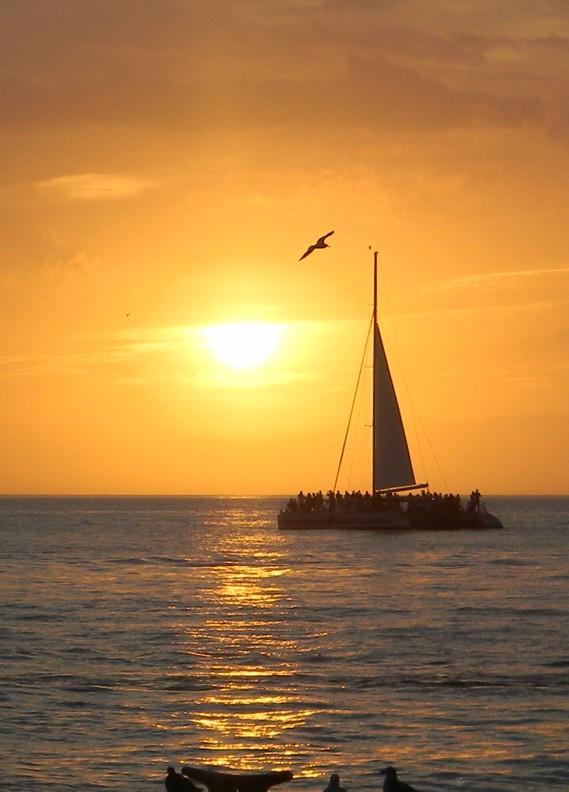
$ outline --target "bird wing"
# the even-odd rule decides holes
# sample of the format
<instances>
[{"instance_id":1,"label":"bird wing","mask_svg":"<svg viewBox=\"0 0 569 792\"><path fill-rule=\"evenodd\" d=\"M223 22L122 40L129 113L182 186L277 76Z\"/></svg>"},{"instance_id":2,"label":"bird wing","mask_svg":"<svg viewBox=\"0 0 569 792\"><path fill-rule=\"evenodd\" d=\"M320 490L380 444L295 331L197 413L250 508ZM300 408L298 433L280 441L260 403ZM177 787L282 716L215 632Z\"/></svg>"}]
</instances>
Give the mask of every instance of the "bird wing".
<instances>
[{"instance_id":1,"label":"bird wing","mask_svg":"<svg viewBox=\"0 0 569 792\"><path fill-rule=\"evenodd\" d=\"M334 234L334 231L331 231L319 238L317 242L317 245L324 242L327 238L333 234Z\"/></svg>"},{"instance_id":2,"label":"bird wing","mask_svg":"<svg viewBox=\"0 0 569 792\"><path fill-rule=\"evenodd\" d=\"M311 245L300 258L299 261L300 261L310 254L314 249L326 247L325 240L335 232L331 231L324 235L319 238L318 239L315 244Z\"/></svg>"},{"instance_id":3,"label":"bird wing","mask_svg":"<svg viewBox=\"0 0 569 792\"><path fill-rule=\"evenodd\" d=\"M315 245L311 245L300 258L299 261L303 260L306 257L314 250L316 246Z\"/></svg>"}]
</instances>

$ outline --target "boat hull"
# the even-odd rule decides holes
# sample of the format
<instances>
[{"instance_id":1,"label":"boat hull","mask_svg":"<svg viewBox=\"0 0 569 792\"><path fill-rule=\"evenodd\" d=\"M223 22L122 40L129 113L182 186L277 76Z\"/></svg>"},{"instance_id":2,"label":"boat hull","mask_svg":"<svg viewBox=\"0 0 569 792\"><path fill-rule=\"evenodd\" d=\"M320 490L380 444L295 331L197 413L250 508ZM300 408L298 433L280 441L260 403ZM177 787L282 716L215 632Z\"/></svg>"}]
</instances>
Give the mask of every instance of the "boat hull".
<instances>
[{"instance_id":1,"label":"boat hull","mask_svg":"<svg viewBox=\"0 0 569 792\"><path fill-rule=\"evenodd\" d=\"M278 527L282 530L358 530L381 531L417 530L440 531L477 530L494 530L503 528L501 521L494 515L484 510L473 511L463 510L457 513L445 514L421 514L409 515L405 510L365 510L335 511L324 509L308 511L284 509L277 516Z\"/></svg>"},{"instance_id":2,"label":"boat hull","mask_svg":"<svg viewBox=\"0 0 569 792\"><path fill-rule=\"evenodd\" d=\"M414 527L405 512L401 510L386 511L361 510L337 511L326 509L321 510L303 511L283 510L277 515L278 527L282 530L301 530L320 529L389 531L394 530L408 530Z\"/></svg>"}]
</instances>

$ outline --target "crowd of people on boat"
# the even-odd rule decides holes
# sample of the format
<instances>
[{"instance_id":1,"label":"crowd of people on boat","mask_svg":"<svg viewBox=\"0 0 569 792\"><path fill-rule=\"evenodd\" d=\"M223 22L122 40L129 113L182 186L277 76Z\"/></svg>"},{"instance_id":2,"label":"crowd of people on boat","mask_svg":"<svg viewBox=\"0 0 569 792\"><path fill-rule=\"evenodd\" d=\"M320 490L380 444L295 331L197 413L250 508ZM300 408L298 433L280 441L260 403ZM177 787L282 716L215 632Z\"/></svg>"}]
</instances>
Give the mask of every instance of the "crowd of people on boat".
<instances>
[{"instance_id":1,"label":"crowd of people on boat","mask_svg":"<svg viewBox=\"0 0 569 792\"><path fill-rule=\"evenodd\" d=\"M411 493L407 497L407 511L410 517L415 518L419 517L424 514L430 517L448 515L448 516L459 515L462 509L461 497L457 494L443 494L435 492L421 491L420 495Z\"/></svg>"},{"instance_id":2,"label":"crowd of people on boat","mask_svg":"<svg viewBox=\"0 0 569 792\"><path fill-rule=\"evenodd\" d=\"M371 494L367 490L364 494L359 490L341 492L329 490L325 497L321 491L304 493L301 489L296 498L291 498L286 506L289 511L319 511L325 509L332 511L353 511L372 510L388 508L399 508L402 502L399 495L389 492L385 494L377 492Z\"/></svg>"},{"instance_id":3,"label":"crowd of people on boat","mask_svg":"<svg viewBox=\"0 0 569 792\"><path fill-rule=\"evenodd\" d=\"M394 492L362 492L358 490L344 492L329 490L325 497L322 491L305 493L301 490L296 498L291 498L287 504L287 511L309 512L325 510L334 511L361 511L387 509L400 509L405 503L407 512L411 516L416 516L426 512L430 515L441 514L459 514L464 508L459 494L444 494L422 490L419 494L409 493L404 495ZM466 510L470 512L478 511L480 507L481 496L479 490L474 490L471 494Z\"/></svg>"}]
</instances>

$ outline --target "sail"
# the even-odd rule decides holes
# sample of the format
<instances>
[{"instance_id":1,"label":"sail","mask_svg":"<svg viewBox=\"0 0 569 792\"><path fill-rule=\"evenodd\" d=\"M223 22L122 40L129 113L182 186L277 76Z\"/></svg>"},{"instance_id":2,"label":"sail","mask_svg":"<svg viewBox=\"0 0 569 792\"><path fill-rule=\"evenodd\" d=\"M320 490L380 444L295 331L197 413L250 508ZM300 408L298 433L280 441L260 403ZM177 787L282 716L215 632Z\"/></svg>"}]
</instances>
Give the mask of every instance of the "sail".
<instances>
[{"instance_id":1,"label":"sail","mask_svg":"<svg viewBox=\"0 0 569 792\"><path fill-rule=\"evenodd\" d=\"M416 485L405 432L394 387L377 321L374 321L374 350L373 413L373 491L411 487Z\"/></svg>"}]
</instances>

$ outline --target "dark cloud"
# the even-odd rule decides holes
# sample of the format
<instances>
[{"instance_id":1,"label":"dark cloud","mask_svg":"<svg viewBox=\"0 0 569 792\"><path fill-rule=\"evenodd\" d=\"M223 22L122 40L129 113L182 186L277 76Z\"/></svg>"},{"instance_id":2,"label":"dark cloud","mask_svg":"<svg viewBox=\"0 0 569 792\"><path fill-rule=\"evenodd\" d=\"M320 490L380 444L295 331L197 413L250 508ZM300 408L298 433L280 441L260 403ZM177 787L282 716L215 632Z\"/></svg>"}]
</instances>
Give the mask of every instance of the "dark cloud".
<instances>
[{"instance_id":1,"label":"dark cloud","mask_svg":"<svg viewBox=\"0 0 569 792\"><path fill-rule=\"evenodd\" d=\"M430 128L468 126L478 123L496 125L515 126L528 121L539 121L541 116L540 102L532 98L500 97L478 90L460 90L452 89L437 80L427 78L408 68L379 59L372 61L356 58L351 65L351 77L346 84L357 98L357 103L352 100L355 112L359 107L361 115L366 114L372 123L391 126Z\"/></svg>"},{"instance_id":2,"label":"dark cloud","mask_svg":"<svg viewBox=\"0 0 569 792\"><path fill-rule=\"evenodd\" d=\"M564 91L559 95L556 107L549 121L549 130L551 135L555 140L564 141L569 141L569 85L566 85Z\"/></svg>"},{"instance_id":3,"label":"dark cloud","mask_svg":"<svg viewBox=\"0 0 569 792\"><path fill-rule=\"evenodd\" d=\"M88 81L71 79L47 87L6 80L0 85L3 102L3 124L17 128L43 126L94 125L152 127L194 130L223 127L310 126L324 129L358 126L387 130L397 129L459 127L479 123L514 126L530 121L538 122L542 115L540 102L532 98L496 97L481 91L452 89L435 80L426 78L407 68L380 60L354 59L345 78L325 81L274 80L261 83L183 84L157 79L140 80L138 75L126 72Z\"/></svg>"},{"instance_id":4,"label":"dark cloud","mask_svg":"<svg viewBox=\"0 0 569 792\"><path fill-rule=\"evenodd\" d=\"M90 125L196 130L220 128L308 125L325 129L358 126L389 130L471 126L476 123L512 126L541 120L543 114L538 80L511 78L527 40L467 28L468 14L454 32L441 32L415 22L404 0L326 0L320 4L295 4L193 0L87 0L39 2L32 0L4 0L0 12L0 61L3 65L0 93L3 108L0 126L12 130ZM539 38L539 46L563 52L568 40L559 35ZM493 73L500 74L492 91Z\"/></svg>"}]
</instances>

